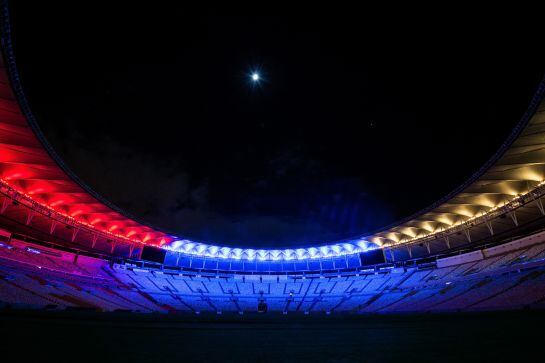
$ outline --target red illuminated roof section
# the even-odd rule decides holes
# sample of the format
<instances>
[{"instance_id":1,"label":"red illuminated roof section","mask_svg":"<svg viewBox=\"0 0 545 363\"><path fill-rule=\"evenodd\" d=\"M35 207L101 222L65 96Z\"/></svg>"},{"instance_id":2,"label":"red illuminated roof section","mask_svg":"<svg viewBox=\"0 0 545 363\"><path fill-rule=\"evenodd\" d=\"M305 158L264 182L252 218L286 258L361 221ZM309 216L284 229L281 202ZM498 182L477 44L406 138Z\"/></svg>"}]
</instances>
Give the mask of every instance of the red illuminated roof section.
<instances>
[{"instance_id":1,"label":"red illuminated roof section","mask_svg":"<svg viewBox=\"0 0 545 363\"><path fill-rule=\"evenodd\" d=\"M90 228L98 233L109 235L114 239L131 243L142 243L150 245L159 245L170 242L172 238L165 234L130 218L100 201L71 177L54 159L40 140L20 107L21 95L17 98L14 93L4 61L3 56L0 65L0 183L5 187L9 187L31 199L46 208L62 215L84 226L87 230Z\"/></svg>"}]
</instances>

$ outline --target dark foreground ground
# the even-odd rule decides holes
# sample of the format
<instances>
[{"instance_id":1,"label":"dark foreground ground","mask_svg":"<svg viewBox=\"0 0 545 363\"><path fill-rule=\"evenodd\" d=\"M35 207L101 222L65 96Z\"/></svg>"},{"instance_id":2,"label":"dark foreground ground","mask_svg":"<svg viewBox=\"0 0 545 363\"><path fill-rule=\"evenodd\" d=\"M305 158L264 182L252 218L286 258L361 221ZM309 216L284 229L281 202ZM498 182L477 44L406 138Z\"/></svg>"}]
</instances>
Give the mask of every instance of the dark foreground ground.
<instances>
[{"instance_id":1,"label":"dark foreground ground","mask_svg":"<svg viewBox=\"0 0 545 363\"><path fill-rule=\"evenodd\" d=\"M185 315L150 315L123 313L2 311L0 315L0 362L189 362L295 362L299 361L324 362L498 362L545 361L545 313L541 311L525 311L502 313L471 313L381 316L332 315L328 316L318 315L302 316L273 314L240 316L232 314L191 316Z\"/></svg>"}]
</instances>

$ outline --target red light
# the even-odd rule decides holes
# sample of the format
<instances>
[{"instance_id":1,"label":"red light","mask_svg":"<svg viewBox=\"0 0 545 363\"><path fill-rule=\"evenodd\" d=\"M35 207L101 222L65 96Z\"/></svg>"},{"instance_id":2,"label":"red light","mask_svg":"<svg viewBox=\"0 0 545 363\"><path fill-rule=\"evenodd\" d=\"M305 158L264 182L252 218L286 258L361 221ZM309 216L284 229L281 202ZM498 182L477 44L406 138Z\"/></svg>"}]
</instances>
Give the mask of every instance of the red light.
<instances>
[{"instance_id":1,"label":"red light","mask_svg":"<svg viewBox=\"0 0 545 363\"><path fill-rule=\"evenodd\" d=\"M83 210L79 209L81 210L77 210L71 213L70 215L71 217L75 217L83 213Z\"/></svg>"}]
</instances>

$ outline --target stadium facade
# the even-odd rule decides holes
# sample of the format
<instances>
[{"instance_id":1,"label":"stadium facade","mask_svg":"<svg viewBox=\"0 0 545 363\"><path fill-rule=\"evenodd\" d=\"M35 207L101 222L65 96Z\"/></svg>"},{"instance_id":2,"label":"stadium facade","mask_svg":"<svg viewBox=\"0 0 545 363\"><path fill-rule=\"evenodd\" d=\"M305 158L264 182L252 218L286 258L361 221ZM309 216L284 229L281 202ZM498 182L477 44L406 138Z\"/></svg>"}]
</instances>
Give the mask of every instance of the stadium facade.
<instances>
[{"instance_id":1,"label":"stadium facade","mask_svg":"<svg viewBox=\"0 0 545 363\"><path fill-rule=\"evenodd\" d=\"M504 309L528 306L542 307L545 303L545 208L542 201L545 190L545 82L541 83L528 109L498 152L463 185L427 209L374 233L349 240L290 249L244 249L188 240L146 224L103 199L71 172L44 138L27 102L19 79L11 42L7 7L3 5L1 24L2 62L0 68L0 301L11 306L63 308L86 307L102 310L217 312L232 311L236 312L273 310L282 312L343 311L367 312L493 309Z\"/></svg>"}]
</instances>

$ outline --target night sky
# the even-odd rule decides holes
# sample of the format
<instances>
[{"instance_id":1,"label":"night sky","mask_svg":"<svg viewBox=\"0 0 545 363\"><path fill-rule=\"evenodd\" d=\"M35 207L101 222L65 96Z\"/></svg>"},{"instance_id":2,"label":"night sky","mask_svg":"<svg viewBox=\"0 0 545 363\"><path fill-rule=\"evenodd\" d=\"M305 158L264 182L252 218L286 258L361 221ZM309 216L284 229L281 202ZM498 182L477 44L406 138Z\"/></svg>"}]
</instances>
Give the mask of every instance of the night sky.
<instances>
[{"instance_id":1,"label":"night sky","mask_svg":"<svg viewBox=\"0 0 545 363\"><path fill-rule=\"evenodd\" d=\"M279 247L338 240L370 232L420 210L460 185L494 154L520 118L545 71L538 29L513 23L512 14L441 13L417 18L385 12L360 12L353 9L328 9L310 14L283 9L258 9L235 16L225 14L219 9L179 9L130 6L119 10L92 2L86 9L77 1L71 7L12 2L12 21L15 53L26 95L47 139L72 170L94 190L123 209L156 226L192 239L238 246ZM259 70L263 80L256 87L249 80L251 70Z\"/></svg>"}]
</instances>

